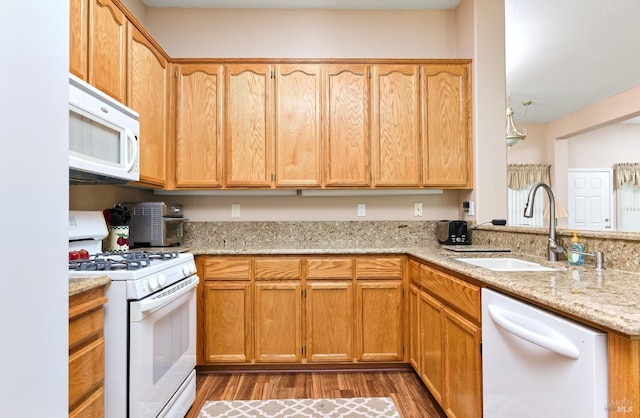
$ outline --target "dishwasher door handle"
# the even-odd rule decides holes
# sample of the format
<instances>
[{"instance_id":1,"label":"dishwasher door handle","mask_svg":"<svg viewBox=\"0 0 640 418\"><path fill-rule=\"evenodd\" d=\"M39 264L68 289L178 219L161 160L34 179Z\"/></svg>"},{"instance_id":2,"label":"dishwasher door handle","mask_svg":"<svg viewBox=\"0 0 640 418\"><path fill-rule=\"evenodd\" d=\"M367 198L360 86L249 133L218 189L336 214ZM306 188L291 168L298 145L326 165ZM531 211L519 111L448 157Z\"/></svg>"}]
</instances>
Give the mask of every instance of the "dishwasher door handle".
<instances>
[{"instance_id":1,"label":"dishwasher door handle","mask_svg":"<svg viewBox=\"0 0 640 418\"><path fill-rule=\"evenodd\" d=\"M539 322L532 320L528 317L526 321L535 322L536 328L541 329L548 330L550 335L544 335L538 332L533 331L524 326L514 322L517 318L508 318L510 312L490 304L487 307L490 316L497 325L514 335L541 347L566 357L577 360L581 354L578 349L572 342L558 334L550 327Z\"/></svg>"}]
</instances>

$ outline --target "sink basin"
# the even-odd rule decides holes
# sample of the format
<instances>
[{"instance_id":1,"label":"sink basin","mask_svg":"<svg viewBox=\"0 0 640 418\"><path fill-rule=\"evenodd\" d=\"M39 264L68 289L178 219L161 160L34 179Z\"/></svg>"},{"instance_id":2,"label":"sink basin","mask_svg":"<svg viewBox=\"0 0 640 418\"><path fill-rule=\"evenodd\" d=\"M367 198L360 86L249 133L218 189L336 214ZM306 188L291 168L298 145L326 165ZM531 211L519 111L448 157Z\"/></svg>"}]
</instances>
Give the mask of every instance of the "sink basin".
<instances>
[{"instance_id":1,"label":"sink basin","mask_svg":"<svg viewBox=\"0 0 640 418\"><path fill-rule=\"evenodd\" d=\"M556 271L556 269L541 265L537 263L527 261L515 258L456 258L456 260L495 271Z\"/></svg>"}]
</instances>

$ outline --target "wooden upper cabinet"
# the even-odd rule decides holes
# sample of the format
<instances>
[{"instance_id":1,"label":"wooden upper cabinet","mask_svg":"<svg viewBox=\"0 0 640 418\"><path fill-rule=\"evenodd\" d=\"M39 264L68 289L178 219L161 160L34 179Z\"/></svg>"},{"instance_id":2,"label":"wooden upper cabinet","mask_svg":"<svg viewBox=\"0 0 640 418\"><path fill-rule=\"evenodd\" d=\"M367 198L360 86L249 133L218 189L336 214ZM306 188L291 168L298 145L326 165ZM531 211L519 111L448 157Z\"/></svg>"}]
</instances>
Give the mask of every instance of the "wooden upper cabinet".
<instances>
[{"instance_id":1,"label":"wooden upper cabinet","mask_svg":"<svg viewBox=\"0 0 640 418\"><path fill-rule=\"evenodd\" d=\"M168 160L168 130L169 96L168 82L169 70L168 61L138 29L130 25L129 33L128 98L128 106L140 113L140 183L156 187L164 187L167 178L166 171L166 164Z\"/></svg>"},{"instance_id":2,"label":"wooden upper cabinet","mask_svg":"<svg viewBox=\"0 0 640 418\"><path fill-rule=\"evenodd\" d=\"M322 158L321 147L322 138L321 131L322 81L322 65L286 65L276 65L275 92L275 145L276 171L275 186L296 186L305 187L320 186L322 182L321 167Z\"/></svg>"},{"instance_id":3,"label":"wooden upper cabinet","mask_svg":"<svg viewBox=\"0 0 640 418\"><path fill-rule=\"evenodd\" d=\"M424 151L424 185L429 186L471 188L472 182L471 100L469 74L469 64L429 64L422 66L424 109L423 115Z\"/></svg>"},{"instance_id":4,"label":"wooden upper cabinet","mask_svg":"<svg viewBox=\"0 0 640 418\"><path fill-rule=\"evenodd\" d=\"M370 165L370 127L369 104L369 65L352 65L330 64L325 67L326 100L325 109L325 186L369 186L371 182Z\"/></svg>"},{"instance_id":5,"label":"wooden upper cabinet","mask_svg":"<svg viewBox=\"0 0 640 418\"><path fill-rule=\"evenodd\" d=\"M70 26L69 49L69 54L70 62L69 71L73 74L86 81L88 80L88 35L89 13L89 0L70 0L69 4L70 10Z\"/></svg>"},{"instance_id":6,"label":"wooden upper cabinet","mask_svg":"<svg viewBox=\"0 0 640 418\"><path fill-rule=\"evenodd\" d=\"M180 188L211 187L220 187L222 183L222 148L221 139L222 135L221 112L222 85L223 71L222 66L218 64L183 64L176 67L177 80L176 97L176 186Z\"/></svg>"},{"instance_id":7,"label":"wooden upper cabinet","mask_svg":"<svg viewBox=\"0 0 640 418\"><path fill-rule=\"evenodd\" d=\"M273 139L272 113L273 105L273 75L272 64L232 64L225 66L225 120L224 124L225 140L225 185L229 187L270 187L272 183Z\"/></svg>"},{"instance_id":8,"label":"wooden upper cabinet","mask_svg":"<svg viewBox=\"0 0 640 418\"><path fill-rule=\"evenodd\" d=\"M89 47L88 82L120 102L126 104L126 79L127 61L126 57L127 39L127 19L123 12L110 0L90 0L90 7L89 14L90 18L88 39Z\"/></svg>"},{"instance_id":9,"label":"wooden upper cabinet","mask_svg":"<svg viewBox=\"0 0 640 418\"><path fill-rule=\"evenodd\" d=\"M373 65L373 114L372 145L374 186L387 186L416 187L421 184L420 178L422 165L420 143L420 108L419 65L384 65Z\"/></svg>"}]
</instances>

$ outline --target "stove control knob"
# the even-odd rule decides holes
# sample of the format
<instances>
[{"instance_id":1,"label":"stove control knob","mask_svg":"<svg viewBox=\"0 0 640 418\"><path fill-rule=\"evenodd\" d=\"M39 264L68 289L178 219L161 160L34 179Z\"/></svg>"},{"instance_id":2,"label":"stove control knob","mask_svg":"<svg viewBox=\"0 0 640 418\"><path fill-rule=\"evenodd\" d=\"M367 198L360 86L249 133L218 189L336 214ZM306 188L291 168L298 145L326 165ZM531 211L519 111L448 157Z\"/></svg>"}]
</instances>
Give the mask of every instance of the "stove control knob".
<instances>
[{"instance_id":1,"label":"stove control knob","mask_svg":"<svg viewBox=\"0 0 640 418\"><path fill-rule=\"evenodd\" d=\"M194 269L192 265L190 264L185 264L182 269L185 276L188 276L194 273Z\"/></svg>"},{"instance_id":2,"label":"stove control knob","mask_svg":"<svg viewBox=\"0 0 640 418\"><path fill-rule=\"evenodd\" d=\"M149 286L151 290L156 290L159 286L158 282L158 278L155 276L151 276L149 279Z\"/></svg>"},{"instance_id":3,"label":"stove control knob","mask_svg":"<svg viewBox=\"0 0 640 418\"><path fill-rule=\"evenodd\" d=\"M157 280L160 287L162 287L166 285L166 278L164 274L159 274Z\"/></svg>"}]
</instances>

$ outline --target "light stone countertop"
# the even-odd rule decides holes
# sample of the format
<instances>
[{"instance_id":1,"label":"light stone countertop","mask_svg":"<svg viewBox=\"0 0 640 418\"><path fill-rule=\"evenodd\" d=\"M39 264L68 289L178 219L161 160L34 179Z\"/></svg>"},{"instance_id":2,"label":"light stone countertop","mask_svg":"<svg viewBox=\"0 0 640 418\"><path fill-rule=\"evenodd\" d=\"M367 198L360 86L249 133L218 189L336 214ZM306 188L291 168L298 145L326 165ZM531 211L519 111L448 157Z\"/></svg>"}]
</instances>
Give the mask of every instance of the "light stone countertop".
<instances>
[{"instance_id":1,"label":"light stone countertop","mask_svg":"<svg viewBox=\"0 0 640 418\"><path fill-rule=\"evenodd\" d=\"M570 267L564 262L548 262L545 258L514 252L488 252L460 253L447 250L435 244L421 247L373 246L354 245L350 243L343 245L320 243L298 247L290 245L279 247L271 243L257 243L234 247L200 248L191 246L190 251L195 255L302 255L325 254L407 254L472 278L494 289L503 291L520 298L565 314L602 329L640 338L640 274L611 269L595 271L591 259L585 260L585 267ZM465 257L512 257L531 261L558 269L557 271L517 272L498 272L475 266L456 260Z\"/></svg>"},{"instance_id":2,"label":"light stone countertop","mask_svg":"<svg viewBox=\"0 0 640 418\"><path fill-rule=\"evenodd\" d=\"M69 278L69 297L95 288L109 284L111 280L108 276L104 275L104 276L95 277L75 278Z\"/></svg>"}]
</instances>

